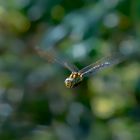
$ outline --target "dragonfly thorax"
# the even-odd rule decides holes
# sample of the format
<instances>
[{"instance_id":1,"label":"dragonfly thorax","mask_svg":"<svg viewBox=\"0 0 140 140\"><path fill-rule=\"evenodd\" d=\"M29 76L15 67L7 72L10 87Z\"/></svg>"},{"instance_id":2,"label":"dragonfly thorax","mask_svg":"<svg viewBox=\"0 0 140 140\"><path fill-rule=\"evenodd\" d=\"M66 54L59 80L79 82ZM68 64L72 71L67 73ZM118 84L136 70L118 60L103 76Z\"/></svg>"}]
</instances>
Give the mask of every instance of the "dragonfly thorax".
<instances>
[{"instance_id":1,"label":"dragonfly thorax","mask_svg":"<svg viewBox=\"0 0 140 140\"><path fill-rule=\"evenodd\" d=\"M78 85L83 79L82 75L80 73L76 72L72 72L72 73L67 79L66 77L65 83L66 87L71 88L72 88Z\"/></svg>"}]
</instances>

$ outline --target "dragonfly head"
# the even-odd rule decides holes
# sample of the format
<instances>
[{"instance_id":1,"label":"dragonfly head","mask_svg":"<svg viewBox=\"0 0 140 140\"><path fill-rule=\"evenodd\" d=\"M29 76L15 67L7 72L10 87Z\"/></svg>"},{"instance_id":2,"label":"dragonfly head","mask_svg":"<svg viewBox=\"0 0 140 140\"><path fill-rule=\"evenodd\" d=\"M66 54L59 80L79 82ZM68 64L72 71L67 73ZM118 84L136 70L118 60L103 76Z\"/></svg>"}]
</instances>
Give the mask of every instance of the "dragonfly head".
<instances>
[{"instance_id":1,"label":"dragonfly head","mask_svg":"<svg viewBox=\"0 0 140 140\"><path fill-rule=\"evenodd\" d=\"M69 88L72 88L73 86L73 78L67 77L69 78L66 78L65 82L65 86Z\"/></svg>"},{"instance_id":2,"label":"dragonfly head","mask_svg":"<svg viewBox=\"0 0 140 140\"><path fill-rule=\"evenodd\" d=\"M83 78L80 73L76 72L73 72L67 79L66 77L65 83L66 87L71 88L72 88L78 85L83 79Z\"/></svg>"}]
</instances>

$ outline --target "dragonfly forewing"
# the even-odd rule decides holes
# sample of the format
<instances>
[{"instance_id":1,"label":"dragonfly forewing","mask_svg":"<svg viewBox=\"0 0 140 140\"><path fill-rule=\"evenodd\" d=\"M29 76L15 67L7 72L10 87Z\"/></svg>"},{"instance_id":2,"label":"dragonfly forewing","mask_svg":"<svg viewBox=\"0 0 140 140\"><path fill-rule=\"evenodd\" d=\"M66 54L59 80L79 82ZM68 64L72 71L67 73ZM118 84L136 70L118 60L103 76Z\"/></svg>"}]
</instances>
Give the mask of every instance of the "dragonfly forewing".
<instances>
[{"instance_id":1,"label":"dragonfly forewing","mask_svg":"<svg viewBox=\"0 0 140 140\"><path fill-rule=\"evenodd\" d=\"M46 59L47 61L53 63L51 62L55 62L66 68L72 72L76 72L80 70L74 65L67 61L65 61L55 56L57 55L52 52L45 51L37 47L35 49L38 54L42 57Z\"/></svg>"},{"instance_id":2,"label":"dragonfly forewing","mask_svg":"<svg viewBox=\"0 0 140 140\"><path fill-rule=\"evenodd\" d=\"M92 64L91 64L88 66L80 70L79 73L80 73L84 76L88 76L92 74L94 74L99 71L103 69L114 65L120 63L123 59L124 61L124 56L123 55L119 53L115 53L115 54L109 56L101 59L98 61Z\"/></svg>"}]
</instances>

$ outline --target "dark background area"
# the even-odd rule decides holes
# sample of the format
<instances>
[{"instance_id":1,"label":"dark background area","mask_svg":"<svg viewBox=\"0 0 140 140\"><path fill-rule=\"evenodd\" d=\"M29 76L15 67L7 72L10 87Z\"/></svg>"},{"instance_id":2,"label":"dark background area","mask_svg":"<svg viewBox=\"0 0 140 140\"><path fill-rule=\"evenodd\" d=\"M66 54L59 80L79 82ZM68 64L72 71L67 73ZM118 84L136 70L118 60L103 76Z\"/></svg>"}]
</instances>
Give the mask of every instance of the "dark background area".
<instances>
[{"instance_id":1,"label":"dark background area","mask_svg":"<svg viewBox=\"0 0 140 140\"><path fill-rule=\"evenodd\" d=\"M60 0L0 0L0 139L3 140L140 140L140 51L140 0ZM69 71L55 63L49 63L35 52L34 47L39 46L45 51L49 51L53 49L62 60L69 60L80 68L84 67L107 55L117 51L121 51L128 56L128 59L114 67L106 69L84 80L77 88L71 89L66 88L63 81L70 75Z\"/></svg>"}]
</instances>

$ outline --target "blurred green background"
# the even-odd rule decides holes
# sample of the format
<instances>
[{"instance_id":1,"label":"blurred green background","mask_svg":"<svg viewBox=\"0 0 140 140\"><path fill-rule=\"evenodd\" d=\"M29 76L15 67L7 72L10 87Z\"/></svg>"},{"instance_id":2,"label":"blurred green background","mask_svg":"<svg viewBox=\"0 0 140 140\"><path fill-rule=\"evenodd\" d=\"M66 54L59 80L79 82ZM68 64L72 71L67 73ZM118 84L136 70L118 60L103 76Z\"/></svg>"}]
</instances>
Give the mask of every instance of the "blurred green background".
<instances>
[{"instance_id":1,"label":"blurred green background","mask_svg":"<svg viewBox=\"0 0 140 140\"><path fill-rule=\"evenodd\" d=\"M140 140L140 51L140 0L48 0L0 0L0 139L3 140ZM104 56L119 50L129 56L127 60L116 66L100 72L84 80L79 87L72 89L67 89L64 84L64 80L69 76L70 72L66 69L56 64L51 64L38 56L34 49L35 45L46 50L54 49L61 59L67 59L81 68L82 68Z\"/></svg>"}]
</instances>

